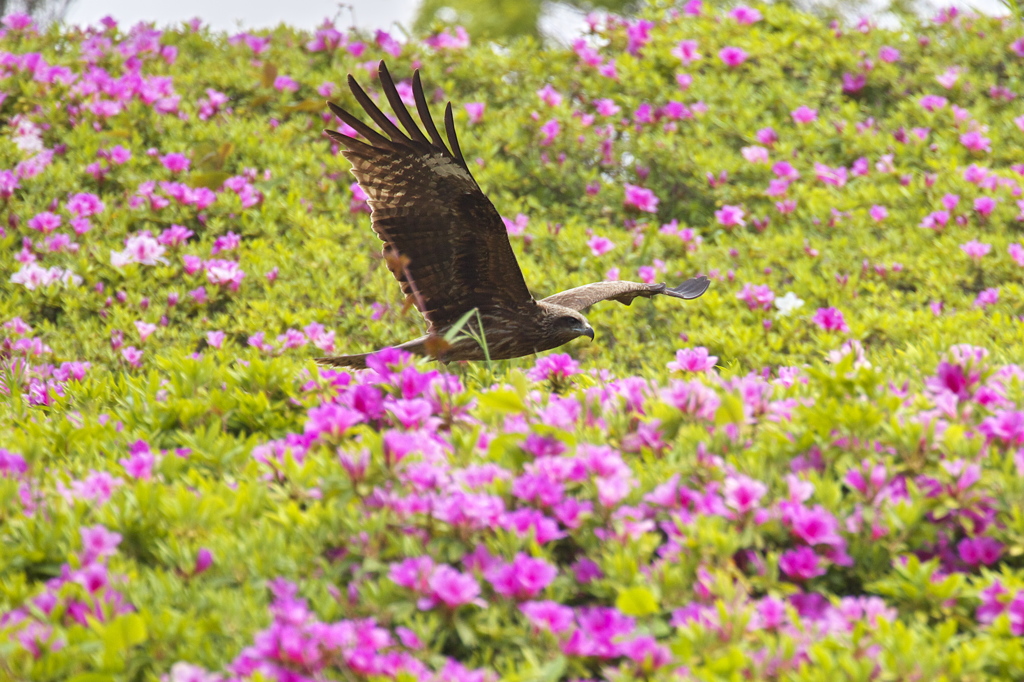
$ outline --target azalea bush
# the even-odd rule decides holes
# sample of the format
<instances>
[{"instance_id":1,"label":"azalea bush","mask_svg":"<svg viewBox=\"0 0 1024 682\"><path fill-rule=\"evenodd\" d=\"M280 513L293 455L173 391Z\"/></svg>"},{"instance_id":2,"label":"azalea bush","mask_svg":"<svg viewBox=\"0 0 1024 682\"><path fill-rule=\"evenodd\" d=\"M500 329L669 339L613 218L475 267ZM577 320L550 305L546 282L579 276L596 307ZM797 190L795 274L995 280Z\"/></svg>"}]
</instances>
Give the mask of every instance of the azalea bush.
<instances>
[{"instance_id":1,"label":"azalea bush","mask_svg":"<svg viewBox=\"0 0 1024 682\"><path fill-rule=\"evenodd\" d=\"M1024 31L1017 22L948 10L888 31L869 22L834 25L784 7L648 4L635 18L591 16L588 31L568 48L487 44L452 26L413 41L334 27L217 34L196 20L180 27L37 27L27 16L4 17L0 53L0 679L201 682L256 680L1014 679L1024 676L1024 347L1022 343ZM443 366L384 349L359 372L324 370L314 356L380 348L420 335L423 323L383 265L364 194L323 127L354 134L324 108L325 97L355 110L344 80L352 72L378 98L374 72L384 57L408 101L413 67L420 67L434 111L451 99L468 165L503 217L526 280L537 297L601 278L678 282L700 272L713 280L702 299L604 303L587 312L598 338L518 361Z\"/></svg>"}]
</instances>

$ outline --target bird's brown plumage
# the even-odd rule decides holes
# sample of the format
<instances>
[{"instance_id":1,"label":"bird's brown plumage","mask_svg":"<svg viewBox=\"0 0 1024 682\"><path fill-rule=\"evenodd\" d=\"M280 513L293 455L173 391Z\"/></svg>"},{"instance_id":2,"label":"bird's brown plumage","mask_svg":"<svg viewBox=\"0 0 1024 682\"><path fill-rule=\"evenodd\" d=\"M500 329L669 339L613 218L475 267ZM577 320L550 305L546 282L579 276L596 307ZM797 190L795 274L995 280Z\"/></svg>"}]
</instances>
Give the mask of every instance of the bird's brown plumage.
<instances>
[{"instance_id":1,"label":"bird's brown plumage","mask_svg":"<svg viewBox=\"0 0 1024 682\"><path fill-rule=\"evenodd\" d=\"M601 282L578 287L536 302L527 287L500 216L471 175L457 141L450 102L444 115L447 145L436 128L427 105L418 71L413 75L413 94L422 130L403 103L383 61L378 73L383 93L397 116L398 125L385 115L350 74L347 81L358 104L379 127L382 134L332 102L327 103L332 112L364 138L359 140L332 130L324 131L342 146L342 151L369 200L373 230L384 243L383 253L389 268L429 325L425 336L398 346L413 353L436 356L443 361L484 359L485 353L474 340L463 337L450 345L438 341L470 310L479 310L490 359L507 359L554 348L582 335L593 337L593 331L579 312L600 300L617 300L629 305L635 297L662 294L685 299L700 297L708 287L707 277L696 277L675 288L632 282ZM363 367L367 353L317 359L325 365ZM474 321L466 329L479 332Z\"/></svg>"}]
</instances>

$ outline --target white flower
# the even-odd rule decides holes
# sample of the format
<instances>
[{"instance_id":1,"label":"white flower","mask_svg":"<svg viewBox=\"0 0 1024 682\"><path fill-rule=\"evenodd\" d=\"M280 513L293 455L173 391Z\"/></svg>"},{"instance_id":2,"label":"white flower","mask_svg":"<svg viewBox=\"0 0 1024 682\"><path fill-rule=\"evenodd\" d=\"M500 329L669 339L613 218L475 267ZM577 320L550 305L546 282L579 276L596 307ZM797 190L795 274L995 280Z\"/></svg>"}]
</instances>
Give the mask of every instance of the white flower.
<instances>
[{"instance_id":1,"label":"white flower","mask_svg":"<svg viewBox=\"0 0 1024 682\"><path fill-rule=\"evenodd\" d=\"M787 316L797 309L803 306L805 301L799 298L792 292L788 292L783 296L775 299L773 304L777 307L780 316Z\"/></svg>"}]
</instances>

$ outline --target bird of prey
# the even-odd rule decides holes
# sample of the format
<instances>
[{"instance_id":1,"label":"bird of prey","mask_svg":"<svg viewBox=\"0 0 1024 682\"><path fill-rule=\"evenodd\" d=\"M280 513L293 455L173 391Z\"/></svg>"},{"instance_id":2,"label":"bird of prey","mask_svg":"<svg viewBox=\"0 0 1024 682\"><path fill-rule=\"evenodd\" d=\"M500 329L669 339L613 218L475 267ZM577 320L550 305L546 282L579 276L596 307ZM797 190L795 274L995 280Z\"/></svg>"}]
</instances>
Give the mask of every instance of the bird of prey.
<instances>
[{"instance_id":1,"label":"bird of prey","mask_svg":"<svg viewBox=\"0 0 1024 682\"><path fill-rule=\"evenodd\" d=\"M510 359L552 349L583 335L594 340L594 331L581 312L599 301L614 300L629 305L636 298L660 294L684 300L700 297L710 285L705 275L690 279L677 286L621 281L606 281L583 285L537 301L530 293L514 254L503 221L471 175L457 140L450 101L445 109L444 124L448 145L441 137L429 111L418 70L413 75L412 90L422 130L403 103L383 60L379 66L379 79L382 90L404 131L376 105L350 74L347 82L358 104L383 132L379 132L333 102L327 102L332 112L360 135L360 140L329 129L324 132L339 144L356 178L368 197L373 230L383 242L383 258L405 293L428 323L426 334L396 347L415 354L432 356L441 361ZM320 364L362 368L369 353L318 358ZM481 322L487 354L477 341L464 333L449 343L443 339L460 321L479 338ZM464 318L476 308L468 323Z\"/></svg>"}]
</instances>

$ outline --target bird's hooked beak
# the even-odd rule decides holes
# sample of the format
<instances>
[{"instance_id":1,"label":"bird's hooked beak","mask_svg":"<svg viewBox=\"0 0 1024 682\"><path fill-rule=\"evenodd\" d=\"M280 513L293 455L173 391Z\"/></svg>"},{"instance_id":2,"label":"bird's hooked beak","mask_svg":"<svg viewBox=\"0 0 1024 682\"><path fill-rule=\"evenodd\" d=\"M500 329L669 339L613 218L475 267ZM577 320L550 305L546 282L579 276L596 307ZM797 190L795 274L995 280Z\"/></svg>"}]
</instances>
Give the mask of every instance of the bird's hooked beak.
<instances>
[{"instance_id":1,"label":"bird's hooked beak","mask_svg":"<svg viewBox=\"0 0 1024 682\"><path fill-rule=\"evenodd\" d=\"M592 342L595 338L595 334L592 327L588 325L582 335L589 337Z\"/></svg>"}]
</instances>

